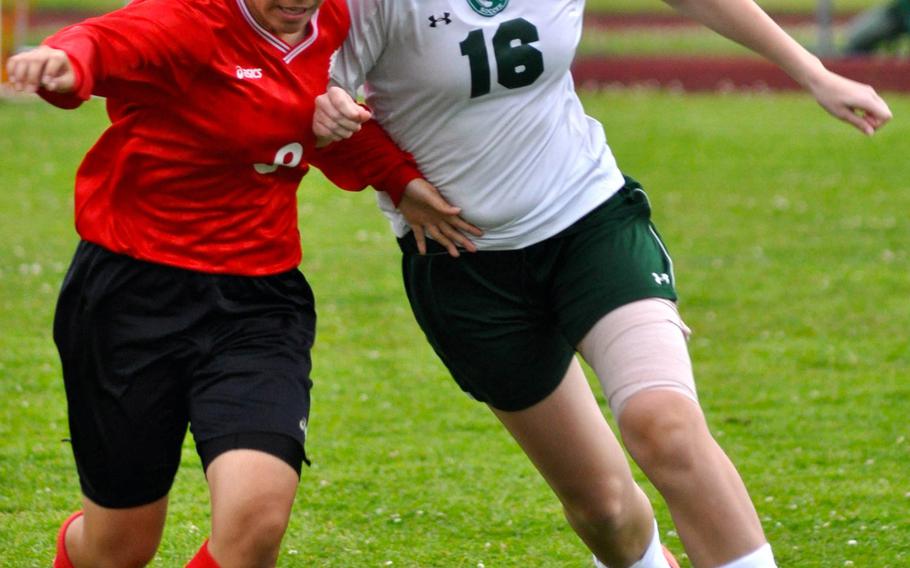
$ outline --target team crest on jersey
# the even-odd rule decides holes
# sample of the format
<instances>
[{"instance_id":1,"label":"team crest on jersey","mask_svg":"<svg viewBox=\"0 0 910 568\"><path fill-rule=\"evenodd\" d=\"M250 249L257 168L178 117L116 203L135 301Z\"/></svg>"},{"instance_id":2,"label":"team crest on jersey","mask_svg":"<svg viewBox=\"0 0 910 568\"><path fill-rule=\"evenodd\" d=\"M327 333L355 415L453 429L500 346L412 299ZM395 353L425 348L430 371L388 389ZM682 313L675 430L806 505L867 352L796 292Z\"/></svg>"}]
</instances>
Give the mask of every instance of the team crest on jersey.
<instances>
[{"instance_id":1,"label":"team crest on jersey","mask_svg":"<svg viewBox=\"0 0 910 568\"><path fill-rule=\"evenodd\" d=\"M467 0L468 3L475 12L486 17L491 17L496 15L503 11L507 7L509 0Z\"/></svg>"}]
</instances>

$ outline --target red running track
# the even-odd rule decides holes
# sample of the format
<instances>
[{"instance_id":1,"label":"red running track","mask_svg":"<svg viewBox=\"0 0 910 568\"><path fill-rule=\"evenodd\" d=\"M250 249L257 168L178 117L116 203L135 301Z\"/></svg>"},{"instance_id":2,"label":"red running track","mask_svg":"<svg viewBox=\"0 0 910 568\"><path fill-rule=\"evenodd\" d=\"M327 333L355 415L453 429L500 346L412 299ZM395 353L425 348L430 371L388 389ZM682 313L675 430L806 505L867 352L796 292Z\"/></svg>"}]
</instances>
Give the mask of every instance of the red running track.
<instances>
[{"instance_id":1,"label":"red running track","mask_svg":"<svg viewBox=\"0 0 910 568\"><path fill-rule=\"evenodd\" d=\"M669 12L636 12L621 13L589 12L585 13L584 20L586 26L610 29L621 28L657 28L696 26L702 25L677 13ZM811 12L776 12L768 14L780 25L787 26L812 25L817 22L817 16ZM857 13L838 13L833 15L832 22L836 25L845 24L855 17Z\"/></svg>"},{"instance_id":2,"label":"red running track","mask_svg":"<svg viewBox=\"0 0 910 568\"><path fill-rule=\"evenodd\" d=\"M795 90L800 87L776 66L757 57L635 57L579 57L572 68L577 86L584 88L601 88L615 86L639 86L690 91L745 90ZM852 79L872 85L879 91L895 91L910 92L910 60L896 57L866 57L825 60L825 64L829 69Z\"/></svg>"}]
</instances>

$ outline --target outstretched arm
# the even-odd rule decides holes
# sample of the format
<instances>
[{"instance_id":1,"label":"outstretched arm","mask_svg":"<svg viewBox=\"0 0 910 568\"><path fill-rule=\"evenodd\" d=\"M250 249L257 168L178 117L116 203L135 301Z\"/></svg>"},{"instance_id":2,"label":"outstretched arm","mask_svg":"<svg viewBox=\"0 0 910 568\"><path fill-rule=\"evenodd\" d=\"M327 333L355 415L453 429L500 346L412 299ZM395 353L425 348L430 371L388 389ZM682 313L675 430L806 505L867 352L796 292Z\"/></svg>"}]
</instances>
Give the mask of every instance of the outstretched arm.
<instances>
[{"instance_id":1,"label":"outstretched arm","mask_svg":"<svg viewBox=\"0 0 910 568\"><path fill-rule=\"evenodd\" d=\"M39 47L11 58L7 67L13 88L38 94L52 104L64 108L76 108L92 95L110 96L122 93L130 85L131 97L141 101L143 97L158 103L162 91L180 97L195 78L197 68L207 62L214 47L214 36L208 27L200 25L199 10L190 3L176 3L169 0L144 0L64 28L45 39Z\"/></svg>"},{"instance_id":2,"label":"outstretched arm","mask_svg":"<svg viewBox=\"0 0 910 568\"><path fill-rule=\"evenodd\" d=\"M7 63L7 70L10 83L15 90L35 93L40 87L50 92L61 93L68 93L74 91L77 78L72 64L65 51L42 45L36 48L16 55L10 58Z\"/></svg>"},{"instance_id":3,"label":"outstretched arm","mask_svg":"<svg viewBox=\"0 0 910 568\"><path fill-rule=\"evenodd\" d=\"M892 116L890 109L872 87L851 80L827 70L819 59L810 53L784 31L752 0L664 0L668 5L726 37L743 45L768 59L779 66L800 85L811 93L822 107L835 117L851 124L864 133L870 135L883 126Z\"/></svg>"}]
</instances>

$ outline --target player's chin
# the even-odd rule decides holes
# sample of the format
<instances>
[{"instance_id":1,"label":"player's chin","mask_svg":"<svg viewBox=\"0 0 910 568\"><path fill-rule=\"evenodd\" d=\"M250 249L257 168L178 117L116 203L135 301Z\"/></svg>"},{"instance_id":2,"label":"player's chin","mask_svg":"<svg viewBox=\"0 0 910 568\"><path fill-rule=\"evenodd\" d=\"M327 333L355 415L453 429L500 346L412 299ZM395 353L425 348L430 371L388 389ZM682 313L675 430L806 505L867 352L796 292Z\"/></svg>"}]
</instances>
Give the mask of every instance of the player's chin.
<instances>
[{"instance_id":1,"label":"player's chin","mask_svg":"<svg viewBox=\"0 0 910 568\"><path fill-rule=\"evenodd\" d=\"M304 30L310 19L309 15L305 18L281 18L275 27L278 32L282 34L287 34L289 35L299 33Z\"/></svg>"},{"instance_id":2,"label":"player's chin","mask_svg":"<svg viewBox=\"0 0 910 568\"><path fill-rule=\"evenodd\" d=\"M292 34L300 32L309 22L313 15L314 11L309 9L289 9L277 7L272 12L273 24L279 33L288 34Z\"/></svg>"}]
</instances>

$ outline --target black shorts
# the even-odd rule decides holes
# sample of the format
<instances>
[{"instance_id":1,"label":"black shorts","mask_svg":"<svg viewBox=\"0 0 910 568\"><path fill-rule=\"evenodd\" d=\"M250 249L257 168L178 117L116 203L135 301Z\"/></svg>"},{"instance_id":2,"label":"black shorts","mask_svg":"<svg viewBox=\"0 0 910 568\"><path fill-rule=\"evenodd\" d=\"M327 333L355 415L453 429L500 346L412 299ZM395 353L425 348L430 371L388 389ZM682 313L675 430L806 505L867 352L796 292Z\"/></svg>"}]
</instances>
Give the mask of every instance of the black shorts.
<instances>
[{"instance_id":1,"label":"black shorts","mask_svg":"<svg viewBox=\"0 0 910 568\"><path fill-rule=\"evenodd\" d=\"M671 260L650 219L650 207L646 195L636 181L628 179L626 185L606 202L559 234L524 249L467 253L452 259L438 243L428 241L428 255L419 255L411 233L398 241L403 253L403 271L405 286L415 317L436 352L462 389L478 400L505 411L522 410L544 399L559 385L582 337L607 313L630 302L652 297L677 300Z\"/></svg>"},{"instance_id":2,"label":"black shorts","mask_svg":"<svg viewBox=\"0 0 910 568\"><path fill-rule=\"evenodd\" d=\"M92 501L110 508L134 507L152 502L168 494L179 464L183 439L189 424L198 448L211 447L207 454L200 452L206 465L220 452L249 443L255 447L261 438L291 440L302 460L310 403L310 353L314 340L316 319L312 291L299 270L263 277L209 274L140 261L82 241L64 281L55 316L54 336L61 358L68 405L71 438L82 490ZM276 445L268 441L262 451Z\"/></svg>"}]
</instances>

